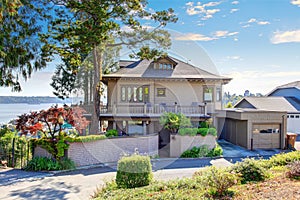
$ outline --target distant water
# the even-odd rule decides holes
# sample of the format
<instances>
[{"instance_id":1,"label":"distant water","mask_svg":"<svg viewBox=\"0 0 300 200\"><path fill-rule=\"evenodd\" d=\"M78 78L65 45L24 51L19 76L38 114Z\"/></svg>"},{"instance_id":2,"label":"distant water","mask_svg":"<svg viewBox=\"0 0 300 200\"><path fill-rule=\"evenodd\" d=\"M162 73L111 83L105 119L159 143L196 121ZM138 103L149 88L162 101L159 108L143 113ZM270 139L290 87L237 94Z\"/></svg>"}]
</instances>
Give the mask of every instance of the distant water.
<instances>
[{"instance_id":1,"label":"distant water","mask_svg":"<svg viewBox=\"0 0 300 200\"><path fill-rule=\"evenodd\" d=\"M56 104L0 104L0 124L7 123L11 120L14 119L15 119L20 115L25 113L29 113L31 111L38 111L43 109L47 109ZM64 104L58 104L58 106L62 106Z\"/></svg>"}]
</instances>

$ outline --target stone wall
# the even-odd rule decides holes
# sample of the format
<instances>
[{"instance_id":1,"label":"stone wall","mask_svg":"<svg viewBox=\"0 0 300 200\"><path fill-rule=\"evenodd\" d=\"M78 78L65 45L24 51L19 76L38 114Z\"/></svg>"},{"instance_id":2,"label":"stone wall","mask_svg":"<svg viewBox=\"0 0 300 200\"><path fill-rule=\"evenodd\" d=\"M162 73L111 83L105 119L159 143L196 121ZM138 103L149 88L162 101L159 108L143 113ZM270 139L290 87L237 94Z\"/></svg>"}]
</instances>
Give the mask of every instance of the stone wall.
<instances>
[{"instance_id":1,"label":"stone wall","mask_svg":"<svg viewBox=\"0 0 300 200\"><path fill-rule=\"evenodd\" d=\"M152 135L150 136L126 137L108 139L82 143L71 143L68 152L68 157L75 162L76 166L81 166L92 165L102 163L114 162L118 161L121 156L125 154L134 154L136 147L140 154L145 154L154 156L158 154L158 135Z\"/></svg>"},{"instance_id":2,"label":"stone wall","mask_svg":"<svg viewBox=\"0 0 300 200\"><path fill-rule=\"evenodd\" d=\"M170 157L180 157L181 154L185 151L194 147L194 146L199 147L205 145L207 145L209 149L211 149L215 147L216 143L216 137L211 135L208 135L204 137L202 136L185 136L175 135L171 135L170 138Z\"/></svg>"}]
</instances>

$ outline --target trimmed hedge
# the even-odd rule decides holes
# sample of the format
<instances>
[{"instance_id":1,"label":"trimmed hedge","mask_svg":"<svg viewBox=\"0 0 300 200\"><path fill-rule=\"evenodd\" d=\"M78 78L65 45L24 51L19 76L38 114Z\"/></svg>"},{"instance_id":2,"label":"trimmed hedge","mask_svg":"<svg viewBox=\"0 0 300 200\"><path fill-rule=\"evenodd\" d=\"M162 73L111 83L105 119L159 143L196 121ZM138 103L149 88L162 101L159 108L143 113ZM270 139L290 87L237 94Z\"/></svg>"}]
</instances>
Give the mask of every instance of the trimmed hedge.
<instances>
[{"instance_id":1,"label":"trimmed hedge","mask_svg":"<svg viewBox=\"0 0 300 200\"><path fill-rule=\"evenodd\" d=\"M82 136L71 138L73 137L66 137L65 139L66 141L71 143L78 142L90 142L100 140L102 140L108 138L104 135L90 135L86 136Z\"/></svg>"},{"instance_id":2,"label":"trimmed hedge","mask_svg":"<svg viewBox=\"0 0 300 200\"><path fill-rule=\"evenodd\" d=\"M183 158L191 158L208 157L214 157L221 156L223 154L223 150L219 144L216 144L215 148L214 148L210 150L207 145L205 145L198 147L194 147L191 149L184 151L180 157Z\"/></svg>"},{"instance_id":3,"label":"trimmed hedge","mask_svg":"<svg viewBox=\"0 0 300 200\"><path fill-rule=\"evenodd\" d=\"M118 136L118 131L115 129L110 129L109 131L108 129L105 135L107 137L114 137Z\"/></svg>"},{"instance_id":4,"label":"trimmed hedge","mask_svg":"<svg viewBox=\"0 0 300 200\"><path fill-rule=\"evenodd\" d=\"M136 155L135 155L128 157L124 157L119 160L118 163L116 178L116 182L119 188L132 188L144 186L149 185L152 180L153 176L152 171L152 166L150 161L150 157L146 156Z\"/></svg>"},{"instance_id":5,"label":"trimmed hedge","mask_svg":"<svg viewBox=\"0 0 300 200\"><path fill-rule=\"evenodd\" d=\"M217 132L216 128L181 128L178 130L178 134L182 136L187 135L192 136L196 136L198 134L204 137L205 136L209 134L215 136L217 136Z\"/></svg>"}]
</instances>

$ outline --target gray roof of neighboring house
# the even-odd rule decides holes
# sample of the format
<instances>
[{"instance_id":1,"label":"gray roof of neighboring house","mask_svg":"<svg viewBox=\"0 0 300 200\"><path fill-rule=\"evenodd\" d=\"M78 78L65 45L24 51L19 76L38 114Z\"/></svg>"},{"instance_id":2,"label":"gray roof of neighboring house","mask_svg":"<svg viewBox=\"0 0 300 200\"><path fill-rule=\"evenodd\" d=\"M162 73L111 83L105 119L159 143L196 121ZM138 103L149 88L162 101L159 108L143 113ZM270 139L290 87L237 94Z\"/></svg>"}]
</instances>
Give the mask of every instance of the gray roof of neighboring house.
<instances>
[{"instance_id":1,"label":"gray roof of neighboring house","mask_svg":"<svg viewBox=\"0 0 300 200\"><path fill-rule=\"evenodd\" d=\"M223 83L228 83L232 78L225 77L208 72L192 65L181 61L175 58L169 56L166 58L176 64L174 70L164 70L154 69L153 64L154 60L146 60L146 59L138 61L131 63L125 67L120 68L117 72L105 75L103 75L103 78L142 78L152 78L175 79L204 79L221 80L225 82Z\"/></svg>"},{"instance_id":2,"label":"gray roof of neighboring house","mask_svg":"<svg viewBox=\"0 0 300 200\"><path fill-rule=\"evenodd\" d=\"M291 104L290 103L285 97L245 97L235 105L234 106L235 108L239 108L242 104L246 102L254 107L254 108L262 110L282 111L291 112L296 112L300 111Z\"/></svg>"},{"instance_id":3,"label":"gray roof of neighboring house","mask_svg":"<svg viewBox=\"0 0 300 200\"><path fill-rule=\"evenodd\" d=\"M271 95L273 93L277 90L279 89L292 88L298 88L296 89L300 90L300 81L293 81L295 82L291 82L283 85L278 86L267 94L265 95L267 96Z\"/></svg>"}]
</instances>

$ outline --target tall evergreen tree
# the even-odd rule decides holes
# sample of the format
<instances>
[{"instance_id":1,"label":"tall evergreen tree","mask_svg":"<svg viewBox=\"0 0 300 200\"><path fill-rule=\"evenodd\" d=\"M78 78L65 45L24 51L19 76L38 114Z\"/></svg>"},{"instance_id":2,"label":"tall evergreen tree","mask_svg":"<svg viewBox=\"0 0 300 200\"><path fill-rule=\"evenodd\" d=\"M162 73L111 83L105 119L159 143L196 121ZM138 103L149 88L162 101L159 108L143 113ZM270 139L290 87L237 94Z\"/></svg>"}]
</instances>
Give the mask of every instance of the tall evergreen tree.
<instances>
[{"instance_id":1,"label":"tall evergreen tree","mask_svg":"<svg viewBox=\"0 0 300 200\"><path fill-rule=\"evenodd\" d=\"M58 17L52 24L49 40L53 44L52 48L56 53L60 55L64 63L64 67L59 66L57 73L53 80L52 86L54 87L56 95L63 98L71 93L73 88L69 86L76 80L74 78L87 55L91 53L93 57L93 71L94 75L93 80L93 84L94 96L93 94L94 110L92 123L97 123L100 115L100 100L102 71L105 51L108 47L125 46L131 49L139 48L140 51L131 56L136 57L150 59L162 54L162 50L168 48L171 43L170 36L167 31L161 29L169 23L178 21L172 9L160 11L151 11L147 8L148 0L51 0L57 5L64 5L57 8L56 13ZM147 20L157 25L151 29L143 27L141 21ZM153 44L156 48L154 49L150 48ZM97 132L96 128L91 132Z\"/></svg>"}]
</instances>

